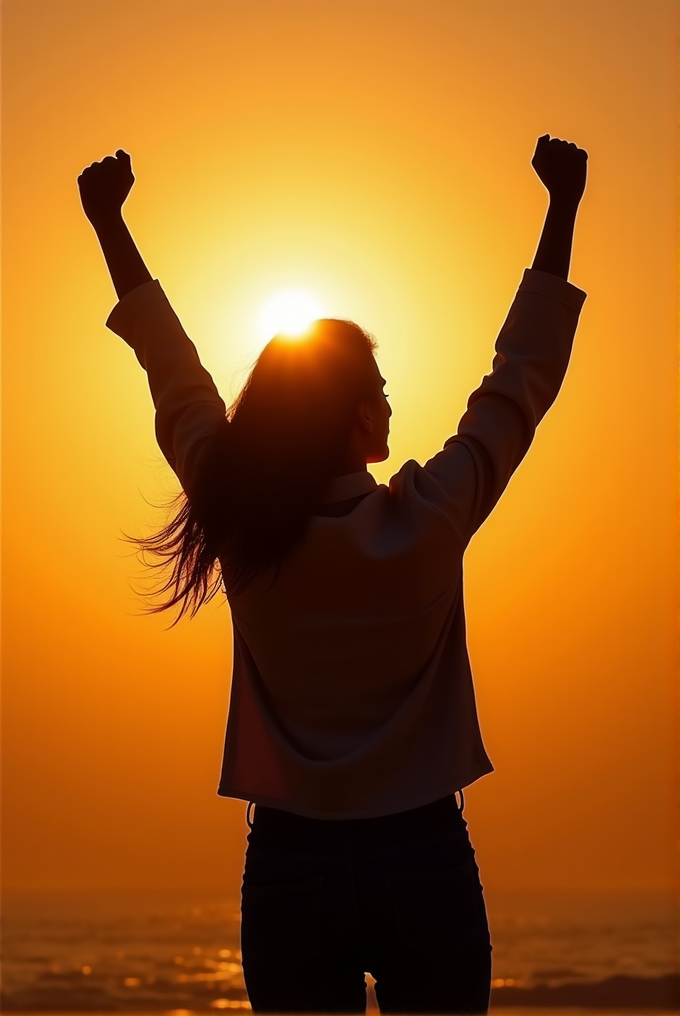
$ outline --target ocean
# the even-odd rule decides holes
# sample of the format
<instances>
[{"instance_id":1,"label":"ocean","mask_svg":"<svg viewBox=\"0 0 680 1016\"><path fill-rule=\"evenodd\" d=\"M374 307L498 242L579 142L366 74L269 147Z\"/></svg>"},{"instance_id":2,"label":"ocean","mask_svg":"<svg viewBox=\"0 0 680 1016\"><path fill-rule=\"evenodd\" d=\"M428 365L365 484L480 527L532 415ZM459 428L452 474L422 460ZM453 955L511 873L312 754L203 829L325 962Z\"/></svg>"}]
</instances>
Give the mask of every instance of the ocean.
<instances>
[{"instance_id":1,"label":"ocean","mask_svg":"<svg viewBox=\"0 0 680 1016\"><path fill-rule=\"evenodd\" d=\"M239 901L216 891L25 893L6 895L3 911L3 1013L141 1014L162 1013L176 1016L250 1009L241 973L239 946ZM679 1010L677 900L668 893L556 893L498 892L487 895L494 949L492 1008L495 1012L556 1012L605 1013L626 1012L673 1013ZM370 978L368 1012L377 1008ZM405 952L404 964L417 961Z\"/></svg>"}]
</instances>

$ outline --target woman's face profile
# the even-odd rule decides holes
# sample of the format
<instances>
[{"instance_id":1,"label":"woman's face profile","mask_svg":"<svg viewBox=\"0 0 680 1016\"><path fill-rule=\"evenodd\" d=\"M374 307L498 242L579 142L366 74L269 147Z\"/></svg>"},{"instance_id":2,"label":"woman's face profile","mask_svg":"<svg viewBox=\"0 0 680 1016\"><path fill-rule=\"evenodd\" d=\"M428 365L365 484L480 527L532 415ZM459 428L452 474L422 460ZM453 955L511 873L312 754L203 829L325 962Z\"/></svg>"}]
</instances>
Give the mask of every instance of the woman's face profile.
<instances>
[{"instance_id":1,"label":"woman's face profile","mask_svg":"<svg viewBox=\"0 0 680 1016\"><path fill-rule=\"evenodd\" d=\"M375 397L369 404L373 425L373 429L367 452L366 463L384 462L390 455L388 443L390 425L389 423L392 412L385 389L386 381L382 376L376 364L377 383Z\"/></svg>"}]
</instances>

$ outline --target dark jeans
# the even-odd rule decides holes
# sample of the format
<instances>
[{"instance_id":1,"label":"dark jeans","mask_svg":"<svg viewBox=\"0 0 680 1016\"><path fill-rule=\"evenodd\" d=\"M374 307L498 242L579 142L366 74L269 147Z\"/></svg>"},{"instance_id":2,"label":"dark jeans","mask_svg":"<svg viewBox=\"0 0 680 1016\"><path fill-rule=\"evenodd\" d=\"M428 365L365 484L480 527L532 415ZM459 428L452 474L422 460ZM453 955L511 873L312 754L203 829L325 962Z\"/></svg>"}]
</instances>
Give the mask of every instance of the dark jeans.
<instances>
[{"instance_id":1,"label":"dark jeans","mask_svg":"<svg viewBox=\"0 0 680 1016\"><path fill-rule=\"evenodd\" d=\"M345 821L312 820L274 809L257 806L248 839L242 896L242 951L245 982L254 1013L364 1013L366 1005L365 971L373 974L378 1004L382 1013L487 1013L491 972L491 947L482 890L465 821L453 795L423 807L385 817Z\"/></svg>"}]
</instances>

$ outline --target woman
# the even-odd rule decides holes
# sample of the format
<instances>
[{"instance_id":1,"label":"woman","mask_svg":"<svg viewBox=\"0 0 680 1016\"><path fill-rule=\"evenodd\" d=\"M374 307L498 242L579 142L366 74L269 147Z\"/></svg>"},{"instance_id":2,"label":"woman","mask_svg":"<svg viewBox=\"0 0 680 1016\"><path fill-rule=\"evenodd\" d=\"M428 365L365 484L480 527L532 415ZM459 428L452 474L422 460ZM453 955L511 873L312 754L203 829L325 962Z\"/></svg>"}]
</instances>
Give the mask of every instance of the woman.
<instances>
[{"instance_id":1,"label":"woman","mask_svg":"<svg viewBox=\"0 0 680 1016\"><path fill-rule=\"evenodd\" d=\"M229 413L157 283L152 280L120 214L133 180L129 157L122 151L86 169L79 179L84 210L97 233L120 301L107 322L135 351L150 380L159 445L183 485L185 496L171 524L143 545L170 569L161 606L193 613L224 584L231 608L234 638L234 670L220 793L254 803L242 895L242 953L246 986L255 1012L364 1012L366 1001L364 970L373 974L381 1012L482 1013L488 1010L491 947L479 876L462 814L462 789L492 769L482 744L466 647L461 562L469 539L494 507L560 388L585 294L567 282L576 212L585 187L587 153L547 135L538 140L532 164L551 198L532 270L527 270L497 342L492 372L472 396L456 433L424 467L409 460L385 487L376 484L365 465L388 457L389 410L370 335L348 321L318 320L302 343L273 338Z\"/></svg>"}]
</instances>

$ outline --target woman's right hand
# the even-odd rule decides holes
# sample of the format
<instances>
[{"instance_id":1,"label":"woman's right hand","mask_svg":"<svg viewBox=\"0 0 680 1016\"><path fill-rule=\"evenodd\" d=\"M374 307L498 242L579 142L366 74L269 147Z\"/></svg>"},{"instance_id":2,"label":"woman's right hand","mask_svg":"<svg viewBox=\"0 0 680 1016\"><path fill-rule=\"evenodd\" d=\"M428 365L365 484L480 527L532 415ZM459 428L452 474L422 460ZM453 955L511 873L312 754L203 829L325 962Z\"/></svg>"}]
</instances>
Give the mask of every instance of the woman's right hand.
<instances>
[{"instance_id":1,"label":"woman's right hand","mask_svg":"<svg viewBox=\"0 0 680 1016\"><path fill-rule=\"evenodd\" d=\"M532 159L532 165L539 178L549 192L551 199L566 201L577 206L585 190L588 156L586 150L579 149L575 144L555 138L551 138L547 134L538 138L534 155Z\"/></svg>"},{"instance_id":2,"label":"woman's right hand","mask_svg":"<svg viewBox=\"0 0 680 1016\"><path fill-rule=\"evenodd\" d=\"M78 178L78 183L82 205L86 216L95 228L99 225L120 216L121 209L135 181L131 166L130 156L124 150L117 150L115 157L109 155L100 162L95 162L85 169Z\"/></svg>"}]
</instances>

